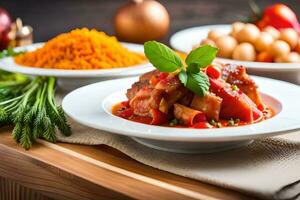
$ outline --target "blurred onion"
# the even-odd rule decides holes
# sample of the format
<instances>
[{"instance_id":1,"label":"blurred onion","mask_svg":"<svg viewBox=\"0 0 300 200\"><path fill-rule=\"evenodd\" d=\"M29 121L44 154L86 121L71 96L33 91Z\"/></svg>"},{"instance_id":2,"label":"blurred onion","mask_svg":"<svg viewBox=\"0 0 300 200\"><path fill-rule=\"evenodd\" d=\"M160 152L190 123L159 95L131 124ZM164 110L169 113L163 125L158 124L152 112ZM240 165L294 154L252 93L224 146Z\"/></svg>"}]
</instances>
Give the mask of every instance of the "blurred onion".
<instances>
[{"instance_id":1,"label":"blurred onion","mask_svg":"<svg viewBox=\"0 0 300 200\"><path fill-rule=\"evenodd\" d=\"M154 40L159 39L166 35L168 31L170 22L169 15L165 7L156 1L152 0L133 0L120 8L117 12L114 19L114 26L116 34L119 39L124 41L142 43L149 40Z\"/></svg>"}]
</instances>

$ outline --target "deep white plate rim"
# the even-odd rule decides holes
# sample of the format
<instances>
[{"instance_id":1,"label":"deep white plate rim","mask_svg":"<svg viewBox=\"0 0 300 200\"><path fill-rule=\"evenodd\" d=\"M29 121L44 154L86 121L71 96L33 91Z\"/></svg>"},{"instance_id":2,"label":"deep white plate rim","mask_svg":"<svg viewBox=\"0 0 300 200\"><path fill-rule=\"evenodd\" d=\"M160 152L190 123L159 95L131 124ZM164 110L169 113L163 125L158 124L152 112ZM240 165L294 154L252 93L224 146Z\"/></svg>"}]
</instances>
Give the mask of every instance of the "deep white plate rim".
<instances>
[{"instance_id":1,"label":"deep white plate rim","mask_svg":"<svg viewBox=\"0 0 300 200\"><path fill-rule=\"evenodd\" d=\"M202 129L172 128L147 125L126 120L107 113L104 109L105 97L110 94L113 95L121 89L124 93L126 87L124 83L132 82L137 79L136 77L117 80L106 81L82 87L70 93L63 99L62 106L67 114L76 121L86 126L126 136L157 140L168 141L200 142L213 142L236 141L246 140L279 135L300 129L300 120L298 116L290 117L291 112L300 112L300 105L295 108L290 106L297 102L297 101L286 96L277 98L283 105L283 109L279 114L272 118L256 124L238 127L215 129ZM91 123L91 121L82 118L79 113L73 114L70 103L81 93L93 88L97 89L112 87L113 83L118 83L118 85L122 85L123 89L118 86L114 86L115 90L102 93L103 99L99 103L99 108L94 108L101 118L98 123ZM274 97L274 94L278 92L278 84L281 85L281 89L287 87L289 92L298 92L298 96L300 97L300 88L293 84L281 81L259 77L253 77L260 82L266 82L277 88L271 95L269 91L267 94ZM271 126L281 123L282 126L282 119L284 126L288 126L284 123L290 124L288 128L281 128L274 130ZM82 96L85 94L82 94L78 96Z\"/></svg>"},{"instance_id":2,"label":"deep white plate rim","mask_svg":"<svg viewBox=\"0 0 300 200\"><path fill-rule=\"evenodd\" d=\"M121 76L119 75L125 76L136 75L142 72L146 72L150 68L153 66L148 62L137 65L112 69L87 70L74 70L52 69L48 69L32 67L24 66L16 64L11 57L7 57L9 58L0 59L0 69L12 72L21 73L29 75L49 76L53 76L67 78L84 77L88 78L89 77L108 77ZM137 52L143 53L143 45L131 43L121 42L125 47L131 50L135 49L139 49ZM45 43L41 42L40 43L36 43L29 45L21 47L13 48L17 51L23 51L27 49L33 50L41 46Z\"/></svg>"},{"instance_id":3,"label":"deep white plate rim","mask_svg":"<svg viewBox=\"0 0 300 200\"><path fill-rule=\"evenodd\" d=\"M241 64L239 65L247 66L247 68L252 68L258 70L270 70L287 71L300 70L300 63L276 63L256 62L240 61L231 59L221 58L218 57L216 60L226 63ZM182 35L186 34L190 34L194 31L205 31L213 29L218 29L224 32L228 32L231 26L230 24L217 24L213 25L206 25L187 28L179 31L173 34L170 38L170 46L179 51L187 53L188 50L179 44L177 41L182 40L184 40ZM203 38L199 37L198 39L199 41Z\"/></svg>"}]
</instances>

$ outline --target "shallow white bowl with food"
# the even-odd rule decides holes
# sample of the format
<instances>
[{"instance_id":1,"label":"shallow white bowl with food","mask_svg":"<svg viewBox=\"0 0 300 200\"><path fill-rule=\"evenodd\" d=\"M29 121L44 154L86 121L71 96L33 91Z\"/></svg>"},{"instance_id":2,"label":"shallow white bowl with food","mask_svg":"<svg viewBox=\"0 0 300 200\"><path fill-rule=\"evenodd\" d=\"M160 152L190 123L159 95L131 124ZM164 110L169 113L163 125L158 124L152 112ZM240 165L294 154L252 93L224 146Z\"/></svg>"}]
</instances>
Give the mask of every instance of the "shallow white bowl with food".
<instances>
[{"instance_id":1,"label":"shallow white bowl with food","mask_svg":"<svg viewBox=\"0 0 300 200\"><path fill-rule=\"evenodd\" d=\"M88 70L73 70L51 69L24 66L16 64L12 57L8 57L0 60L0 69L2 69L11 72L21 73L32 76L54 76L58 78L58 84L61 88L65 90L69 90L77 88L81 86L100 81L139 75L154 69L150 63L148 62L138 65L126 67L110 69ZM123 46L132 51L140 53L143 53L144 51L143 45L136 44L130 43L122 43ZM37 43L22 47L18 47L13 50L18 51L33 51L43 46L44 43Z\"/></svg>"},{"instance_id":2,"label":"shallow white bowl with food","mask_svg":"<svg viewBox=\"0 0 300 200\"><path fill-rule=\"evenodd\" d=\"M277 63L255 62L251 62L235 60L231 59L217 58L216 61L220 61L224 63L229 63L241 65L247 67L247 71L251 74L279 79L287 81L298 84L300 84L300 63ZM231 25L224 24L226 25L211 25L195 27L182 30L174 34L170 39L170 45L175 49L182 52L187 53L191 51L195 45L198 45L203 39L207 38L207 34L208 34L210 30L217 30L224 33L224 34L228 34L231 30Z\"/></svg>"},{"instance_id":3,"label":"shallow white bowl with food","mask_svg":"<svg viewBox=\"0 0 300 200\"><path fill-rule=\"evenodd\" d=\"M275 116L267 120L257 123L249 125L233 127L206 129L179 128L148 125L127 120L116 116L112 114L112 109L113 105L126 100L126 89L139 79L136 77L117 80L106 81L85 86L70 93L64 98L62 104L63 108L68 115L76 121L89 127L105 131L130 137L142 144L153 148L172 152L191 153L205 153L226 150L239 147L251 143L254 139L269 137L286 133L300 128L300 105L298 101L300 98L300 87L286 82L258 77L253 77L255 82L259 85L262 96L265 103L273 108L276 114Z\"/></svg>"}]
</instances>

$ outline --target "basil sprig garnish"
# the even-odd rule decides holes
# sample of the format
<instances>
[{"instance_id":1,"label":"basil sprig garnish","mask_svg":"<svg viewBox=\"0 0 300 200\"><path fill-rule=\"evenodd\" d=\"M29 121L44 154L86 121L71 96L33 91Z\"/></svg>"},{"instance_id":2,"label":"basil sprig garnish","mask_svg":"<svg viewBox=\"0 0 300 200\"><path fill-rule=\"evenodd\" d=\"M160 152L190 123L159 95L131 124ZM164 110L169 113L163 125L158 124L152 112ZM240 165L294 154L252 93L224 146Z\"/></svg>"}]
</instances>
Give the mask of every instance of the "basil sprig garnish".
<instances>
[{"instance_id":1,"label":"basil sprig garnish","mask_svg":"<svg viewBox=\"0 0 300 200\"><path fill-rule=\"evenodd\" d=\"M187 88L196 94L200 96L204 96L209 89L210 85L209 80L206 74L201 71L201 68L204 68L211 64L216 56L218 49L214 47L207 45L197 48L190 52L185 60L187 66L185 67L182 60L179 55L175 53L172 49L161 43L154 41L149 41L144 44L144 51L151 64L160 71L165 72L173 72L179 69L178 77L182 84Z\"/></svg>"}]
</instances>

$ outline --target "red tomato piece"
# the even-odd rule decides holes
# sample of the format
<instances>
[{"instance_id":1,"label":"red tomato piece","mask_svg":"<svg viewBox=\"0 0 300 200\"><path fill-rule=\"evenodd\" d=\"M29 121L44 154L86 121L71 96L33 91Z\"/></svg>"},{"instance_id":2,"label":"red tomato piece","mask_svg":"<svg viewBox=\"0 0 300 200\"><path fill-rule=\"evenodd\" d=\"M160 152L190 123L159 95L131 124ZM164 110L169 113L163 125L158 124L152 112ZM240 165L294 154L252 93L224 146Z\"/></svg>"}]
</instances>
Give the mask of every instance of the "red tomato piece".
<instances>
[{"instance_id":1,"label":"red tomato piece","mask_svg":"<svg viewBox=\"0 0 300 200\"><path fill-rule=\"evenodd\" d=\"M151 124L154 125L161 125L167 123L169 120L169 116L167 114L163 113L157 109L151 109L150 112L152 119L152 120Z\"/></svg>"},{"instance_id":2,"label":"red tomato piece","mask_svg":"<svg viewBox=\"0 0 300 200\"><path fill-rule=\"evenodd\" d=\"M121 105L125 107L129 107L129 101L125 101L121 102Z\"/></svg>"},{"instance_id":3,"label":"red tomato piece","mask_svg":"<svg viewBox=\"0 0 300 200\"><path fill-rule=\"evenodd\" d=\"M193 127L194 128L198 129L202 129L213 128L213 126L207 122L202 121L204 122L199 122L194 124Z\"/></svg>"},{"instance_id":4,"label":"red tomato piece","mask_svg":"<svg viewBox=\"0 0 300 200\"><path fill-rule=\"evenodd\" d=\"M134 115L133 109L129 108L128 108L126 109L125 109L121 111L118 112L118 114L120 117L128 119L129 118Z\"/></svg>"},{"instance_id":5,"label":"red tomato piece","mask_svg":"<svg viewBox=\"0 0 300 200\"><path fill-rule=\"evenodd\" d=\"M256 105L253 102L249 97L239 90L233 90L231 86L225 82L215 79L210 79L210 83L211 85L210 90L218 96L222 98L222 103L220 115L223 119L238 118L242 120L242 121L252 123L263 115L261 111L257 109Z\"/></svg>"},{"instance_id":6,"label":"red tomato piece","mask_svg":"<svg viewBox=\"0 0 300 200\"><path fill-rule=\"evenodd\" d=\"M159 79L157 77L153 76L150 80L150 84L154 86L159 82Z\"/></svg>"},{"instance_id":7,"label":"red tomato piece","mask_svg":"<svg viewBox=\"0 0 300 200\"><path fill-rule=\"evenodd\" d=\"M159 76L159 80L162 80L167 78L168 77L168 73L164 72L160 72Z\"/></svg>"},{"instance_id":8,"label":"red tomato piece","mask_svg":"<svg viewBox=\"0 0 300 200\"><path fill-rule=\"evenodd\" d=\"M206 115L202 112L200 113L199 113L195 116L193 120L193 124L200 122L207 122L207 120Z\"/></svg>"},{"instance_id":9,"label":"red tomato piece","mask_svg":"<svg viewBox=\"0 0 300 200\"><path fill-rule=\"evenodd\" d=\"M208 67L207 66L206 73L207 75L212 78L217 79L221 77L221 69L215 66L211 65Z\"/></svg>"}]
</instances>

